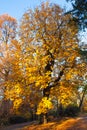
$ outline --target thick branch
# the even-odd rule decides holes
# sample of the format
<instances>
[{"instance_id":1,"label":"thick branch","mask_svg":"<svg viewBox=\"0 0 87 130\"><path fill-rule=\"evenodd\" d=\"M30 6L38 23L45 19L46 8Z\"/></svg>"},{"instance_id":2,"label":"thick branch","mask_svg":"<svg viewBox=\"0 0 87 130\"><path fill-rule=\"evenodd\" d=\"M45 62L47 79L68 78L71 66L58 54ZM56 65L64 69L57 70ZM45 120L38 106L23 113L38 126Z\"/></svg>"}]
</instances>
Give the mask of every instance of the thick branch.
<instances>
[{"instance_id":1,"label":"thick branch","mask_svg":"<svg viewBox=\"0 0 87 130\"><path fill-rule=\"evenodd\" d=\"M60 71L58 78L56 79L55 80L53 84L49 84L48 87L44 88L43 93L44 96L49 97L50 91L50 89L54 87L58 84L61 79L61 77L62 77L64 73L65 67Z\"/></svg>"}]
</instances>

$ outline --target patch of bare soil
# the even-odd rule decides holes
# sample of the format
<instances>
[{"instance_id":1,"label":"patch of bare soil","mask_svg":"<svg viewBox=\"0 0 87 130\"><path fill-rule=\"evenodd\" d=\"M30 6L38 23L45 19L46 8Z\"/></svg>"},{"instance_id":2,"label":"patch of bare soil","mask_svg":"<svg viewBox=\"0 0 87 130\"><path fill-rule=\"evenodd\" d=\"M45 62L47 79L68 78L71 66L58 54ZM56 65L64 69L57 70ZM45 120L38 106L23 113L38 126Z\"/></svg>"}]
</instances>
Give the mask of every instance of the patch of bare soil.
<instances>
[{"instance_id":1,"label":"patch of bare soil","mask_svg":"<svg viewBox=\"0 0 87 130\"><path fill-rule=\"evenodd\" d=\"M0 130L19 130L27 126L34 124L36 124L36 122L34 120L33 122L29 122L17 124L5 127L1 127Z\"/></svg>"}]
</instances>

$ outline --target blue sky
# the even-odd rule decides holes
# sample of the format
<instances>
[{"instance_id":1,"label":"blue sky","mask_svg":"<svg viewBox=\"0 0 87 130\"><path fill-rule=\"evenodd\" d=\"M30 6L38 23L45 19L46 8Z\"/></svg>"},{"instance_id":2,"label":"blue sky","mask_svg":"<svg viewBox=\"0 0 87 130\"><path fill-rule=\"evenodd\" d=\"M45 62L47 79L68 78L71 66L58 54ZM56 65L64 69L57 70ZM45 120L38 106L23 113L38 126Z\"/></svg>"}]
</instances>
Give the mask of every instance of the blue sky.
<instances>
[{"instance_id":1,"label":"blue sky","mask_svg":"<svg viewBox=\"0 0 87 130\"><path fill-rule=\"evenodd\" d=\"M20 20L25 11L30 8L34 8L39 5L40 5L41 1L42 2L47 0L0 0L0 15L5 14L9 14L9 15L14 17L18 20ZM66 0L50 0L51 3L56 3L62 7L66 6L68 9L71 7L69 3L68 5L66 2Z\"/></svg>"}]
</instances>

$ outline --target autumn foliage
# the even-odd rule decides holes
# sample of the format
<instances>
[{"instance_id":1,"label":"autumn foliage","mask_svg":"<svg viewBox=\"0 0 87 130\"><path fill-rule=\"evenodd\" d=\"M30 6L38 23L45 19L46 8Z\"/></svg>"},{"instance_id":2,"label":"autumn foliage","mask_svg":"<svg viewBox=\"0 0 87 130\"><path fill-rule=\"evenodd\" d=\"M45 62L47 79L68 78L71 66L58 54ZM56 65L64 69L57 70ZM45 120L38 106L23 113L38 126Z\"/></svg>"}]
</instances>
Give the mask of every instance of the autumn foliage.
<instances>
[{"instance_id":1,"label":"autumn foliage","mask_svg":"<svg viewBox=\"0 0 87 130\"><path fill-rule=\"evenodd\" d=\"M84 74L83 67L85 68L86 64L82 64L82 60L80 58L78 40L77 33L78 35L78 28L73 20L71 15L64 15L64 10L59 7L59 6L54 4L52 5L47 2L46 3L42 3L40 7L38 7L33 10L29 9L23 16L20 25L19 29L17 31L17 23L15 19L7 15L0 16L0 39L1 37L0 44L0 87L2 94L2 101L8 101L9 113L21 114L21 112L25 116L31 113L34 115L38 114L38 115L42 114L45 121L47 115L49 111L54 110L56 111L57 107L55 102L58 101L58 105L62 104L65 107L70 104L77 104L76 100L76 96L78 91L78 87L77 87L80 83L80 79L84 77L81 76ZM80 59L80 63L79 60L77 60Z\"/></svg>"}]
</instances>

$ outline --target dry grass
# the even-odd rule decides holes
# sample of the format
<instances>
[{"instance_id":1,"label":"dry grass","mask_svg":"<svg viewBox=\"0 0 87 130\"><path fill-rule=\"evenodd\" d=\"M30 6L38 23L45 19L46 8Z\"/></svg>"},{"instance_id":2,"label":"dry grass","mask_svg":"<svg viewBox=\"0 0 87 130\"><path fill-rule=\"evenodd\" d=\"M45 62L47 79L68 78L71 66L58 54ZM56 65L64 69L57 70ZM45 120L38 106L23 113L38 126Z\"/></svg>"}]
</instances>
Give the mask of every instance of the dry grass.
<instances>
[{"instance_id":1,"label":"dry grass","mask_svg":"<svg viewBox=\"0 0 87 130\"><path fill-rule=\"evenodd\" d=\"M87 120L82 118L72 118L68 119L64 118L66 119L59 120L61 121L57 120L56 121L45 124L38 124L36 123L37 124L32 124L28 126L21 129L19 130L87 130Z\"/></svg>"},{"instance_id":2,"label":"dry grass","mask_svg":"<svg viewBox=\"0 0 87 130\"><path fill-rule=\"evenodd\" d=\"M54 121L50 122L46 124L38 124L38 122L34 122L21 124L18 124L6 127L3 129L1 130L87 130L87 114L83 115L82 115L76 118L69 118L57 119Z\"/></svg>"},{"instance_id":3,"label":"dry grass","mask_svg":"<svg viewBox=\"0 0 87 130\"><path fill-rule=\"evenodd\" d=\"M74 125L75 124L78 122L79 118L78 119L72 118L70 119L63 119L59 121L60 120L52 122L45 124L40 124L42 125L38 124L33 124L23 128L23 129L20 130L69 130L67 129L72 128ZM70 129L70 130L71 130L72 129ZM73 128L73 130L74 130L74 129Z\"/></svg>"}]
</instances>

